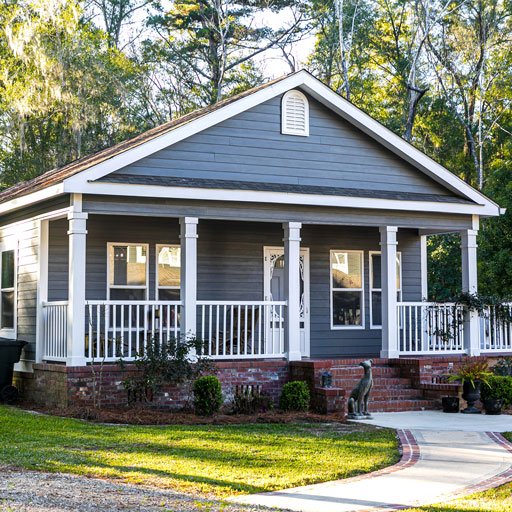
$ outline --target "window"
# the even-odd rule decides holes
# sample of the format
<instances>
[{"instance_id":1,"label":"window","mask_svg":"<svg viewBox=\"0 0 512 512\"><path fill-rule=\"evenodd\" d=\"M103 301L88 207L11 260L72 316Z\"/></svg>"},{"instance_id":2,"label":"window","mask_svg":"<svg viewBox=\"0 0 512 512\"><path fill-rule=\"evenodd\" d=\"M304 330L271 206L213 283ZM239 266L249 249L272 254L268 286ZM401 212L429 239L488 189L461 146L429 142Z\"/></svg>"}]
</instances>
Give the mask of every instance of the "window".
<instances>
[{"instance_id":1,"label":"window","mask_svg":"<svg viewBox=\"0 0 512 512\"><path fill-rule=\"evenodd\" d=\"M332 250L330 254L331 262L331 328L335 329L350 328L364 328L364 288L363 251L352 251Z\"/></svg>"},{"instance_id":2,"label":"window","mask_svg":"<svg viewBox=\"0 0 512 512\"><path fill-rule=\"evenodd\" d=\"M381 301L382 297L381 278L381 252L370 252L370 324L371 328L380 328L382 325L382 318ZM401 301L402 292L401 289L401 253L398 251L396 260L397 270L397 301Z\"/></svg>"},{"instance_id":3,"label":"window","mask_svg":"<svg viewBox=\"0 0 512 512\"><path fill-rule=\"evenodd\" d=\"M148 284L148 244L143 244L108 243L108 299L113 300L146 300L148 296L147 292Z\"/></svg>"},{"instance_id":4,"label":"window","mask_svg":"<svg viewBox=\"0 0 512 512\"><path fill-rule=\"evenodd\" d=\"M14 331L16 310L16 276L15 257L14 250L1 251L0 263L1 267L0 292L0 329L7 331Z\"/></svg>"},{"instance_id":5,"label":"window","mask_svg":"<svg viewBox=\"0 0 512 512\"><path fill-rule=\"evenodd\" d=\"M157 245L157 300L174 301L180 300L180 289L181 251L179 245Z\"/></svg>"},{"instance_id":6,"label":"window","mask_svg":"<svg viewBox=\"0 0 512 512\"><path fill-rule=\"evenodd\" d=\"M309 136L309 107L307 98L304 94L296 90L292 90L284 94L282 101L282 126L281 130L283 134L305 136Z\"/></svg>"}]
</instances>

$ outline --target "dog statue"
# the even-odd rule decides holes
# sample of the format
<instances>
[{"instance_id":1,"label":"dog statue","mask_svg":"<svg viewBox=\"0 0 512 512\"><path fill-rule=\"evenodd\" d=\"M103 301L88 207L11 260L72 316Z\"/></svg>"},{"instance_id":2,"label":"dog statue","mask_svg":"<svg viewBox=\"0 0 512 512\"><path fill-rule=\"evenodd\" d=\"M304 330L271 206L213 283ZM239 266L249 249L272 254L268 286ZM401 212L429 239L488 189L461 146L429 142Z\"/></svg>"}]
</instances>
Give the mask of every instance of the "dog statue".
<instances>
[{"instance_id":1,"label":"dog statue","mask_svg":"<svg viewBox=\"0 0 512 512\"><path fill-rule=\"evenodd\" d=\"M372 360L370 359L360 363L359 365L363 367L364 371L364 375L351 393L348 402L348 419L356 419L360 420L365 419L372 419L372 418L368 411L368 404L370 392L373 386L372 369Z\"/></svg>"}]
</instances>

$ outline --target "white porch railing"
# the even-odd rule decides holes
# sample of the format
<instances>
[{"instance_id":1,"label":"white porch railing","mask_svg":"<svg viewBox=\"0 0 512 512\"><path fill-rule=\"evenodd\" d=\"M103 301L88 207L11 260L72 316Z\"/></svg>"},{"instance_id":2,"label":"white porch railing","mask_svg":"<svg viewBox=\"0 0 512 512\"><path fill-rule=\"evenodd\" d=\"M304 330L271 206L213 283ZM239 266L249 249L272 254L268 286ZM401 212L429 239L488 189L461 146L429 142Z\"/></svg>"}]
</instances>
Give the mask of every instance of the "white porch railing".
<instances>
[{"instance_id":1,"label":"white porch railing","mask_svg":"<svg viewBox=\"0 0 512 512\"><path fill-rule=\"evenodd\" d=\"M480 342L482 352L493 352L497 353L512 352L512 302L498 306L488 306L480 317Z\"/></svg>"},{"instance_id":2,"label":"white porch railing","mask_svg":"<svg viewBox=\"0 0 512 512\"><path fill-rule=\"evenodd\" d=\"M282 357L284 353L284 314L286 305L286 301L198 301L198 324L200 328L198 334L205 344L205 352L213 359L244 359Z\"/></svg>"},{"instance_id":3,"label":"white porch railing","mask_svg":"<svg viewBox=\"0 0 512 512\"><path fill-rule=\"evenodd\" d=\"M67 356L67 325L68 301L60 301L54 302L43 303L42 310L44 324L43 347L43 358L48 361L65 361Z\"/></svg>"},{"instance_id":4,"label":"white porch railing","mask_svg":"<svg viewBox=\"0 0 512 512\"><path fill-rule=\"evenodd\" d=\"M181 303L177 301L92 301L88 300L86 304L86 327L85 356L88 361L103 361L108 362L117 361L121 358L126 361L133 360L143 349L149 341L154 340L166 341L172 339L177 339L180 335L180 311Z\"/></svg>"},{"instance_id":5,"label":"white porch railing","mask_svg":"<svg viewBox=\"0 0 512 512\"><path fill-rule=\"evenodd\" d=\"M464 328L464 310L462 305L451 303L407 302L399 302L397 306L398 338L400 355L444 354L465 353L463 332Z\"/></svg>"}]
</instances>

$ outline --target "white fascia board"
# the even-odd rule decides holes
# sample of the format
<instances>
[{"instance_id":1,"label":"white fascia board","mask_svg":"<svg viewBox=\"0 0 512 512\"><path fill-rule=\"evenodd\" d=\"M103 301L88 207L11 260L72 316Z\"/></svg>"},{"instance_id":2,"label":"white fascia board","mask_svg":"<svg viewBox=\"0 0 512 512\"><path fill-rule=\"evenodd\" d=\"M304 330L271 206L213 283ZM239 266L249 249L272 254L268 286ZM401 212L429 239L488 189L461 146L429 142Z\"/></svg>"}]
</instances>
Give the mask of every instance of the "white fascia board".
<instances>
[{"instance_id":1,"label":"white fascia board","mask_svg":"<svg viewBox=\"0 0 512 512\"><path fill-rule=\"evenodd\" d=\"M414 166L418 167L427 175L439 183L456 193L460 193L479 204L484 205L491 203L497 207L497 205L483 194L479 192L447 169L410 144L364 112L359 109L312 76L307 74L302 89L323 104L327 104L333 110L365 133Z\"/></svg>"},{"instance_id":2,"label":"white fascia board","mask_svg":"<svg viewBox=\"0 0 512 512\"><path fill-rule=\"evenodd\" d=\"M398 200L344 196L332 196L316 194L306 194L283 192L257 191L224 189L211 189L188 187L175 187L151 185L109 183L104 182L90 182L80 186L82 193L89 194L131 197L141 197L171 199L181 199L238 202L303 205L391 210L446 213L465 214L487 216L499 216L499 209L491 205ZM70 193L75 192L68 183L64 190Z\"/></svg>"},{"instance_id":3,"label":"white fascia board","mask_svg":"<svg viewBox=\"0 0 512 512\"><path fill-rule=\"evenodd\" d=\"M39 202L55 197L64 193L64 187L63 182L40 190L36 192L30 193L7 201L0 204L0 214L5 214L11 211Z\"/></svg>"},{"instance_id":4,"label":"white fascia board","mask_svg":"<svg viewBox=\"0 0 512 512\"><path fill-rule=\"evenodd\" d=\"M303 82L308 73L302 71L227 105L202 116L159 136L152 139L81 172L65 180L64 183L74 188L78 185L97 180L113 172L189 137L273 98L278 95L282 94L292 88L299 87Z\"/></svg>"}]
</instances>

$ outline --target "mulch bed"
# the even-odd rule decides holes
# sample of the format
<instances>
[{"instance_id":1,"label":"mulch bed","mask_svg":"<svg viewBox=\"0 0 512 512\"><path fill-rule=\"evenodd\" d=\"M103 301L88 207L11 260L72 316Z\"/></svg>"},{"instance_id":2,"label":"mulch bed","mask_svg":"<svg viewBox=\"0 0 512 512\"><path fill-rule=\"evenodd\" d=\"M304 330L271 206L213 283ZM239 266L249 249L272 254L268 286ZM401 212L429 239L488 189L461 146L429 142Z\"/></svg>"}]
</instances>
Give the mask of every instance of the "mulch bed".
<instances>
[{"instance_id":1,"label":"mulch bed","mask_svg":"<svg viewBox=\"0 0 512 512\"><path fill-rule=\"evenodd\" d=\"M218 425L264 423L294 423L298 422L321 423L344 423L342 416L338 414L315 414L315 413L271 411L249 415L227 414L217 414L211 417L201 417L189 412L178 412L141 406L114 408L103 408L99 409L78 407L61 408L53 407L43 407L28 403L23 403L18 406L24 410L37 412L50 415L74 418L100 423L143 425Z\"/></svg>"}]
</instances>

